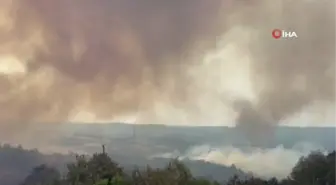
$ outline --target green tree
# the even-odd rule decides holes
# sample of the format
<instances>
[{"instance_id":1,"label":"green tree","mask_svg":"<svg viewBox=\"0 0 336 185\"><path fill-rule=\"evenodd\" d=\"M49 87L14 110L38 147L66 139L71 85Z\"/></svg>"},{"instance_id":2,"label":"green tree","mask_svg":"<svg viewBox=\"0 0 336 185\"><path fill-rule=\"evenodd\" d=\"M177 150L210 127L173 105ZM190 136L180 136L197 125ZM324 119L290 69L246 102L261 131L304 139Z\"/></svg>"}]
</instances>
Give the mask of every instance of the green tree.
<instances>
[{"instance_id":1,"label":"green tree","mask_svg":"<svg viewBox=\"0 0 336 185\"><path fill-rule=\"evenodd\" d=\"M312 152L311 154L306 157L301 157L297 164L294 167L290 175L291 179L299 184L312 185L324 185L328 184L332 185L335 184L335 177L334 168L335 170L334 156L333 158L331 153L329 158L322 153L320 152Z\"/></svg>"},{"instance_id":2,"label":"green tree","mask_svg":"<svg viewBox=\"0 0 336 185\"><path fill-rule=\"evenodd\" d=\"M335 162L336 156L336 151L332 151L334 152L329 153L326 158L327 158L329 169L328 175L327 173L325 177L326 182L330 183L329 184L329 185L333 185L336 184L335 181L335 177L336 171L335 173L335 168L336 160Z\"/></svg>"},{"instance_id":3,"label":"green tree","mask_svg":"<svg viewBox=\"0 0 336 185\"><path fill-rule=\"evenodd\" d=\"M123 171L122 168L120 168L116 162L112 161L112 159L105 153L101 153L97 154L94 154L92 158L89 160L88 165L89 172L92 178L92 182L94 183L102 179L107 177L108 178L107 176L111 176L111 178L118 175L123 175Z\"/></svg>"},{"instance_id":4,"label":"green tree","mask_svg":"<svg viewBox=\"0 0 336 185\"><path fill-rule=\"evenodd\" d=\"M187 185L191 183L194 180L189 169L182 163L176 159L168 163L168 164L165 168L161 169L154 169L149 166L147 166L146 170L145 170L141 172L141 171L137 169L133 171L132 177L135 185Z\"/></svg>"},{"instance_id":5,"label":"green tree","mask_svg":"<svg viewBox=\"0 0 336 185\"><path fill-rule=\"evenodd\" d=\"M76 162L67 165L68 169L67 180L72 185L91 185L106 179L112 179L116 176L120 176L124 175L122 168L119 167L117 163L112 160L105 152L105 148L103 145L103 152L94 154L91 158L87 159L87 157L83 155L79 156L76 156Z\"/></svg>"},{"instance_id":6,"label":"green tree","mask_svg":"<svg viewBox=\"0 0 336 185\"><path fill-rule=\"evenodd\" d=\"M46 165L39 165L33 169L30 175L26 177L24 181L21 185L60 185L61 183L61 176L59 171L54 168L50 167L49 167Z\"/></svg>"},{"instance_id":7,"label":"green tree","mask_svg":"<svg viewBox=\"0 0 336 185\"><path fill-rule=\"evenodd\" d=\"M212 182L208 180L204 179L194 179L190 180L187 184L188 185L221 185L217 182Z\"/></svg>"},{"instance_id":8,"label":"green tree","mask_svg":"<svg viewBox=\"0 0 336 185\"><path fill-rule=\"evenodd\" d=\"M112 178L108 178L108 179L101 180L94 185L131 185L130 183L125 180L122 176L117 175Z\"/></svg>"},{"instance_id":9,"label":"green tree","mask_svg":"<svg viewBox=\"0 0 336 185\"><path fill-rule=\"evenodd\" d=\"M82 155L77 155L76 158L76 162L68 164L67 166L68 172L66 177L66 181L72 185L90 185L90 182L92 185L91 176L89 172L88 163L86 156Z\"/></svg>"}]
</instances>

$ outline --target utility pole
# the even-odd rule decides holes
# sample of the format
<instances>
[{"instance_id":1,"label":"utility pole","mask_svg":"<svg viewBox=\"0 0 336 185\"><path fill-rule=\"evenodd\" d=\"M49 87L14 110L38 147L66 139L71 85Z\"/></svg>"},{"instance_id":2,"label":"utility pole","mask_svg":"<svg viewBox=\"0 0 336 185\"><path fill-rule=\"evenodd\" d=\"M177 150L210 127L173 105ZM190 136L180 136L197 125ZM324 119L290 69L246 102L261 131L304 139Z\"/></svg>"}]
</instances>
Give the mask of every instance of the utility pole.
<instances>
[{"instance_id":1,"label":"utility pole","mask_svg":"<svg viewBox=\"0 0 336 185\"><path fill-rule=\"evenodd\" d=\"M137 123L133 123L132 128L133 126L133 135L132 136L135 141L136 138L136 125L135 124Z\"/></svg>"},{"instance_id":2,"label":"utility pole","mask_svg":"<svg viewBox=\"0 0 336 185\"><path fill-rule=\"evenodd\" d=\"M103 154L105 154L105 145L103 144L102 146Z\"/></svg>"}]
</instances>

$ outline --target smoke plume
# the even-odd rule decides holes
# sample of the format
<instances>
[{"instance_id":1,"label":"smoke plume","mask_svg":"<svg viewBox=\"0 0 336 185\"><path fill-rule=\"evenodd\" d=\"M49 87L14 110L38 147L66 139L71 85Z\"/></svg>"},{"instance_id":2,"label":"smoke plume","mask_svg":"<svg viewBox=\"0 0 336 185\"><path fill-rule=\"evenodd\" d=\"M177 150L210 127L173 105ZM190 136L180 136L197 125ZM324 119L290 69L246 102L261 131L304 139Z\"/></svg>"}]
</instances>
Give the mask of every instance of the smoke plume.
<instances>
[{"instance_id":1,"label":"smoke plume","mask_svg":"<svg viewBox=\"0 0 336 185\"><path fill-rule=\"evenodd\" d=\"M93 112L99 117L112 117L119 114L136 112L140 100L143 107L152 107L153 101L169 97L175 102L184 101L188 78L187 80L183 70L193 64L188 59L194 48L208 46L215 41L216 32L220 33L218 15L221 1L206 2L202 1L154 1L150 0L132 1L76 1L17 0L3 2L5 11L2 16L1 33L1 64L4 72L1 78L1 122L55 122L67 120L71 113L81 109Z\"/></svg>"},{"instance_id":2,"label":"smoke plume","mask_svg":"<svg viewBox=\"0 0 336 185\"><path fill-rule=\"evenodd\" d=\"M332 103L334 102L335 86L335 28L334 3L330 1L317 2L315 1L284 1L280 3L276 3L270 9L257 8L259 11L253 8L247 9L244 15L250 18L243 23L250 25L253 29L268 30L263 28L271 26L276 27L288 31L295 31L298 35L298 39L284 40L278 41L274 39L259 39L252 42L249 48L254 72L251 76L258 99L257 104L253 106L248 102L243 103L237 120L238 126L246 127L247 132L252 136L254 141L267 141L272 133L272 127L287 118L313 104L317 104L321 101ZM315 113L323 114L325 110L321 109ZM259 34L267 35L267 32L259 31ZM263 14L266 18L260 18Z\"/></svg>"},{"instance_id":3,"label":"smoke plume","mask_svg":"<svg viewBox=\"0 0 336 185\"><path fill-rule=\"evenodd\" d=\"M17 129L23 130L35 123L53 123L67 121L79 112L90 112L100 119L112 119L116 117L144 112L140 117L153 117L159 115L155 111L161 106L181 110L184 118L190 122L202 119L216 110L232 109L232 101L221 101L228 98L228 90L236 79L231 79L229 84L222 82L230 78L231 73L224 73L225 69L230 72L230 65L234 63L240 69L247 68L249 85L254 100L240 97L235 99L248 102L238 109L238 125L252 125L262 122L266 125L273 125L316 102L334 102L335 76L335 30L334 1L295 1L287 0L276 2L271 1L195 0L139 0L135 1L127 0L96 1L86 0L10 0L1 1L0 28L0 116L1 130ZM224 62L213 59L205 60L214 52L224 48L233 47L238 52L237 56L244 57L249 63L248 67L244 66L243 60L230 59L228 51L223 57ZM298 38L290 40L276 40L271 37L271 31L275 28L294 31L298 34ZM222 68L213 67L215 63L221 63ZM203 79L214 79L207 82ZM318 114L324 113L321 108Z\"/></svg>"}]
</instances>

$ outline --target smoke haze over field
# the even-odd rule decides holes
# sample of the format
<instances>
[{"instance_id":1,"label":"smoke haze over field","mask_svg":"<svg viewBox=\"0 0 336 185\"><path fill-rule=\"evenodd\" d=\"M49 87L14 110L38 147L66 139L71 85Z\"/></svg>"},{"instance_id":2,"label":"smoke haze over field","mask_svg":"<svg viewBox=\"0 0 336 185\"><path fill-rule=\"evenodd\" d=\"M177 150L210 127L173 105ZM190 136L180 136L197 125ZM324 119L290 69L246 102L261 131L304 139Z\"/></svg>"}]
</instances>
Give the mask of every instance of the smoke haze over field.
<instances>
[{"instance_id":1,"label":"smoke haze over field","mask_svg":"<svg viewBox=\"0 0 336 185\"><path fill-rule=\"evenodd\" d=\"M225 122L237 116L237 124L241 126L260 124L274 125L316 103L315 115L324 115L329 105L334 106L335 81L335 30L334 1L277 1L189 0L122 0L102 1L80 0L5 0L0 3L0 108L0 135L11 130L26 130L33 123L54 123L72 120L79 112L92 114L93 120L116 119L123 116L137 116L138 122L166 124L184 122L191 124L211 122ZM294 40L275 40L271 38L271 31L275 28L295 31L300 37Z\"/></svg>"},{"instance_id":2,"label":"smoke haze over field","mask_svg":"<svg viewBox=\"0 0 336 185\"><path fill-rule=\"evenodd\" d=\"M292 169L296 164L299 159L303 156L307 156L311 151L315 151L319 150L323 153L327 153L324 149L318 146L307 143L299 143L289 150L280 145L275 148L270 149L252 148L243 150L235 147L230 146L216 147L215 148L206 145L193 147L189 149L186 153L180 154L179 152L162 154L156 155L152 157L154 158L158 157L163 158L176 158L178 155L181 160L186 158L196 160L202 160L207 161L213 163L229 166L234 165L240 169L246 172L250 172L260 177L267 178L275 177L280 179L285 178L289 175Z\"/></svg>"}]
</instances>

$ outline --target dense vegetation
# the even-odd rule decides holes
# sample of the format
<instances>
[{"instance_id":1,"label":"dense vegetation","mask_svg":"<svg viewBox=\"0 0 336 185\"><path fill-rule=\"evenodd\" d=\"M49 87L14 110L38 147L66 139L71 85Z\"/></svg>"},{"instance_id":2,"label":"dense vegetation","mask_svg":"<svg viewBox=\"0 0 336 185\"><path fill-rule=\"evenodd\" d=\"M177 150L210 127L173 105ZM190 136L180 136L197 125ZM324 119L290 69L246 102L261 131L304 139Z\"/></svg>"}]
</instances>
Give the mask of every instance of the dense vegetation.
<instances>
[{"instance_id":1,"label":"dense vegetation","mask_svg":"<svg viewBox=\"0 0 336 185\"><path fill-rule=\"evenodd\" d=\"M65 164L74 161L74 157L70 155L54 154L44 154L35 149L29 150L24 148L20 146L15 146L7 144L3 144L5 145L0 145L0 185L17 185L24 180L25 177L31 172L34 167L40 164L45 164L54 167L59 170L63 172L67 170Z\"/></svg>"},{"instance_id":2,"label":"dense vegetation","mask_svg":"<svg viewBox=\"0 0 336 185\"><path fill-rule=\"evenodd\" d=\"M228 182L214 182L204 179L198 179L192 176L191 172L183 163L176 159L168 163L165 168L155 169L149 166L144 170L134 169L131 174L125 173L122 167L121 167L107 155L104 149L102 153L97 153L92 156L88 156L80 155L76 156L76 161L67 165L67 173L62 175L58 170L47 165L40 165L32 169L31 173L24 181L21 185L335 185L335 151L325 155L319 152L313 152L308 156L301 158L293 168L291 174L285 179L280 180L273 178L266 180L258 178L240 179L236 176L232 177Z\"/></svg>"},{"instance_id":3,"label":"dense vegetation","mask_svg":"<svg viewBox=\"0 0 336 185\"><path fill-rule=\"evenodd\" d=\"M50 153L52 154L42 153L35 149L29 149L13 145L4 144L0 146L0 185L19 185L31 172L33 168L42 164L58 169L63 174L68 171L66 164L74 162L76 159L76 154L72 153L64 154ZM243 178L250 175L239 169L233 165L229 166L217 164L200 160L183 159L183 164L187 166L195 177L202 177L222 182L227 180L234 175ZM125 173L129 174L133 171L135 164L141 169L146 169L147 165L151 166L153 168L163 168L171 160L167 158L146 158L137 153L135 148L132 150L124 150L117 147L119 149L115 151L112 147L108 147L108 152L114 161L115 161L121 166L122 166ZM125 146L132 148L133 146L126 143ZM99 145L94 151L99 151ZM64 151L66 149L60 147Z\"/></svg>"}]
</instances>

